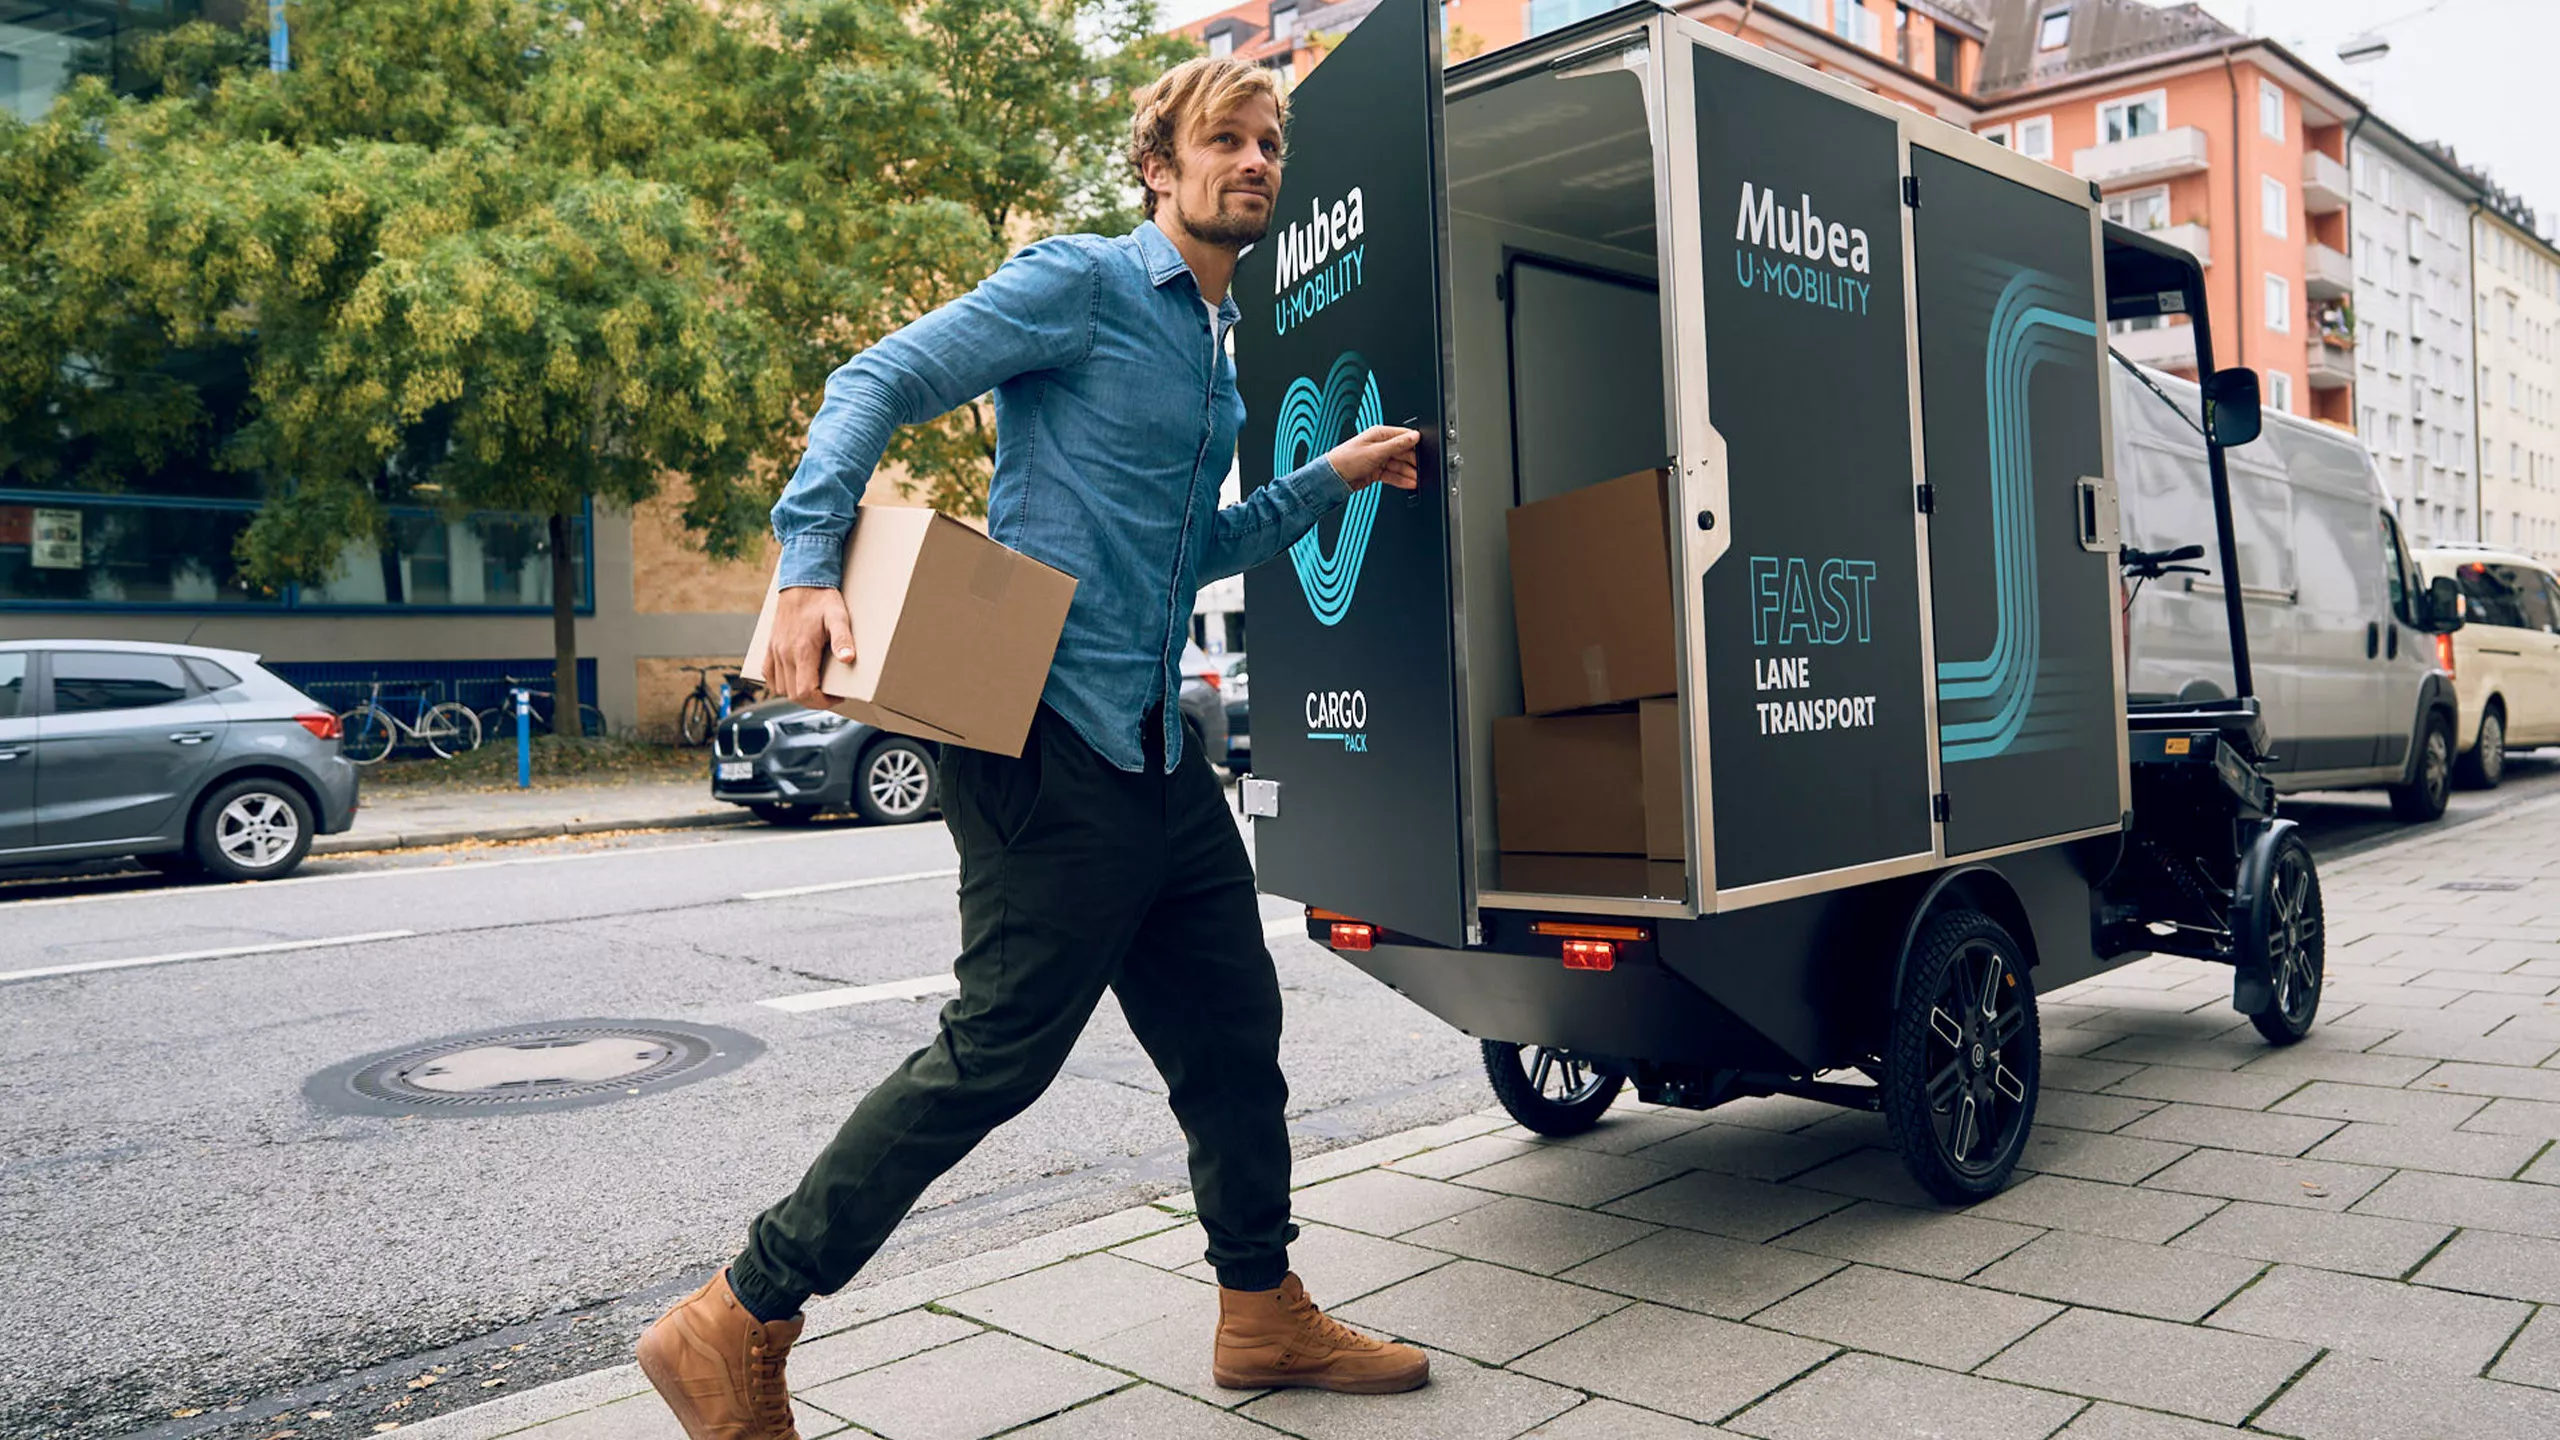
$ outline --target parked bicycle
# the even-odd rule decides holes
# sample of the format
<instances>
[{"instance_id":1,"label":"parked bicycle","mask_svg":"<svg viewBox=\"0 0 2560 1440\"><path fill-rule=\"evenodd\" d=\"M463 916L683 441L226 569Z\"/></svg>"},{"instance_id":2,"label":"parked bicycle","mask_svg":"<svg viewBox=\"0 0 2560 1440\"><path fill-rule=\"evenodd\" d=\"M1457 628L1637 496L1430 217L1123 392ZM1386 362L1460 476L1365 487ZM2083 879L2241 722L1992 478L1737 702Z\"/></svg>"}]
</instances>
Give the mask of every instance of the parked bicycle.
<instances>
[{"instance_id":1,"label":"parked bicycle","mask_svg":"<svg viewBox=\"0 0 2560 1440\"><path fill-rule=\"evenodd\" d=\"M478 711L478 719L485 732L512 735L515 723L514 694L520 688L526 692L533 731L545 733L551 731L556 699L554 692L538 687L531 681L511 676L503 676L499 703ZM581 733L587 738L601 738L608 733L604 715L596 706L582 702L578 708Z\"/></svg>"},{"instance_id":2,"label":"parked bicycle","mask_svg":"<svg viewBox=\"0 0 2560 1440\"><path fill-rule=\"evenodd\" d=\"M709 744L718 721L727 717L734 705L752 702L761 688L736 672L725 671L720 666L683 666L697 675L697 683L681 703L678 728L680 742L687 747L701 747ZM723 670L723 681L715 693L707 677L715 670Z\"/></svg>"},{"instance_id":3,"label":"parked bicycle","mask_svg":"<svg viewBox=\"0 0 2560 1440\"><path fill-rule=\"evenodd\" d=\"M372 681L365 700L340 715L342 755L357 765L372 765L389 756L404 740L422 743L438 757L448 759L476 748L482 742L483 724L469 708L451 700L429 704L429 690L422 689L384 699L384 681ZM405 704L410 714L405 719L395 707Z\"/></svg>"}]
</instances>

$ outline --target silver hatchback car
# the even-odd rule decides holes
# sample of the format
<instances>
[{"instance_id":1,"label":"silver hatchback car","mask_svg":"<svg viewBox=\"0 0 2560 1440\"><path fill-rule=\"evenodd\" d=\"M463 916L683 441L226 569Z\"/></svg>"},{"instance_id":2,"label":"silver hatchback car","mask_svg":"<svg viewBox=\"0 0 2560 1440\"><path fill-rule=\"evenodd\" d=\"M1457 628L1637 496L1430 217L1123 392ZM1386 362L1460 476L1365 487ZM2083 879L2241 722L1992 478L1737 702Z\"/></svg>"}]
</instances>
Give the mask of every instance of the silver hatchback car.
<instances>
[{"instance_id":1,"label":"silver hatchback car","mask_svg":"<svg viewBox=\"0 0 2560 1440\"><path fill-rule=\"evenodd\" d=\"M0 642L0 867L131 856L164 871L233 880L275 879L298 868L316 835L347 830L358 804L358 769L340 755L338 718L242 652L179 645L93 640Z\"/></svg>"}]
</instances>

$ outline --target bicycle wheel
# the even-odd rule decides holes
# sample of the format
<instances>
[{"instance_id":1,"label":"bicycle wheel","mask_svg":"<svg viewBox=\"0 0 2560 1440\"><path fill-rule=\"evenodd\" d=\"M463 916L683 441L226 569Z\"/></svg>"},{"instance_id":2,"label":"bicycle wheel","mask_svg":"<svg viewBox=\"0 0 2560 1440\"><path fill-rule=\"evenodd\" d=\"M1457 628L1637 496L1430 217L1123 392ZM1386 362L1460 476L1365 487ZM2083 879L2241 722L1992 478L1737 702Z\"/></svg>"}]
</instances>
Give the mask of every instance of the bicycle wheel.
<instances>
[{"instance_id":1,"label":"bicycle wheel","mask_svg":"<svg viewBox=\"0 0 2560 1440\"><path fill-rule=\"evenodd\" d=\"M701 747L711 740L715 719L711 702L699 689L685 697L680 712L678 730L681 743L688 747Z\"/></svg>"},{"instance_id":2,"label":"bicycle wheel","mask_svg":"<svg viewBox=\"0 0 2560 1440\"><path fill-rule=\"evenodd\" d=\"M607 737L608 729L603 713L594 705L582 703L577 707L583 736L590 739Z\"/></svg>"},{"instance_id":3,"label":"bicycle wheel","mask_svg":"<svg viewBox=\"0 0 2560 1440\"><path fill-rule=\"evenodd\" d=\"M430 708L419 721L418 734L438 757L448 759L477 748L482 741L483 731L479 717L458 702L444 702Z\"/></svg>"},{"instance_id":4,"label":"bicycle wheel","mask_svg":"<svg viewBox=\"0 0 2560 1440\"><path fill-rule=\"evenodd\" d=\"M370 701L341 714L341 754L357 765L375 764L387 757L397 743L400 733L398 723L390 714Z\"/></svg>"}]
</instances>

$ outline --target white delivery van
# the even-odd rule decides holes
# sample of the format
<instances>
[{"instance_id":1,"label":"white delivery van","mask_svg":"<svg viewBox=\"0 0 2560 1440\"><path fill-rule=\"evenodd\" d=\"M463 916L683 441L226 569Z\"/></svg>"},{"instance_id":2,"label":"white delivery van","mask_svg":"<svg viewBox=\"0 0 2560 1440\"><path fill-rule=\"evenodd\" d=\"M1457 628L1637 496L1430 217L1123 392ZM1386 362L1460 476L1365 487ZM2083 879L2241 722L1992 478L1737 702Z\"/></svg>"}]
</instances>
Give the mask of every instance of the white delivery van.
<instances>
[{"instance_id":1,"label":"white delivery van","mask_svg":"<svg viewBox=\"0 0 2560 1440\"><path fill-rule=\"evenodd\" d=\"M2274 755L2262 768L2280 792L2385 787L2402 819L2429 821L2444 813L2451 777L2458 712L2452 677L2439 662L2437 636L2425 625L2424 581L2405 547L2380 478L2355 435L2270 410L2259 440L2226 450L2249 650ZM2194 426L2202 398L2195 384L2113 363L2115 458L2125 543L2147 551L2213 543L2214 520L2204 439ZM2234 693L2221 578L2208 559L2137 586L2130 604L2128 698L2132 703L2215 700Z\"/></svg>"}]
</instances>

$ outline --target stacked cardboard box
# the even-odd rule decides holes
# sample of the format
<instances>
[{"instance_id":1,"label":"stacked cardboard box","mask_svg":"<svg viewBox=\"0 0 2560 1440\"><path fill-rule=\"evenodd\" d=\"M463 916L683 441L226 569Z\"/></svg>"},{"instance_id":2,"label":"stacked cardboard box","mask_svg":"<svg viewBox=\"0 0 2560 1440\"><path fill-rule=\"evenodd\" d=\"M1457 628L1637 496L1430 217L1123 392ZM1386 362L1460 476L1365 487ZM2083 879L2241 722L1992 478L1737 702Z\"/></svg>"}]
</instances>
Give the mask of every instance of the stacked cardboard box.
<instances>
[{"instance_id":1,"label":"stacked cardboard box","mask_svg":"<svg viewBox=\"0 0 2560 1440\"><path fill-rule=\"evenodd\" d=\"M1647 470L1511 510L1507 519L1525 714L1496 720L1493 731L1498 839L1510 888L1588 888L1580 885L1520 885L1513 874L1568 877L1594 869L1561 857L1602 857L1675 862L1685 860L1687 824L1682 802L1676 642L1665 475Z\"/></svg>"}]
</instances>

